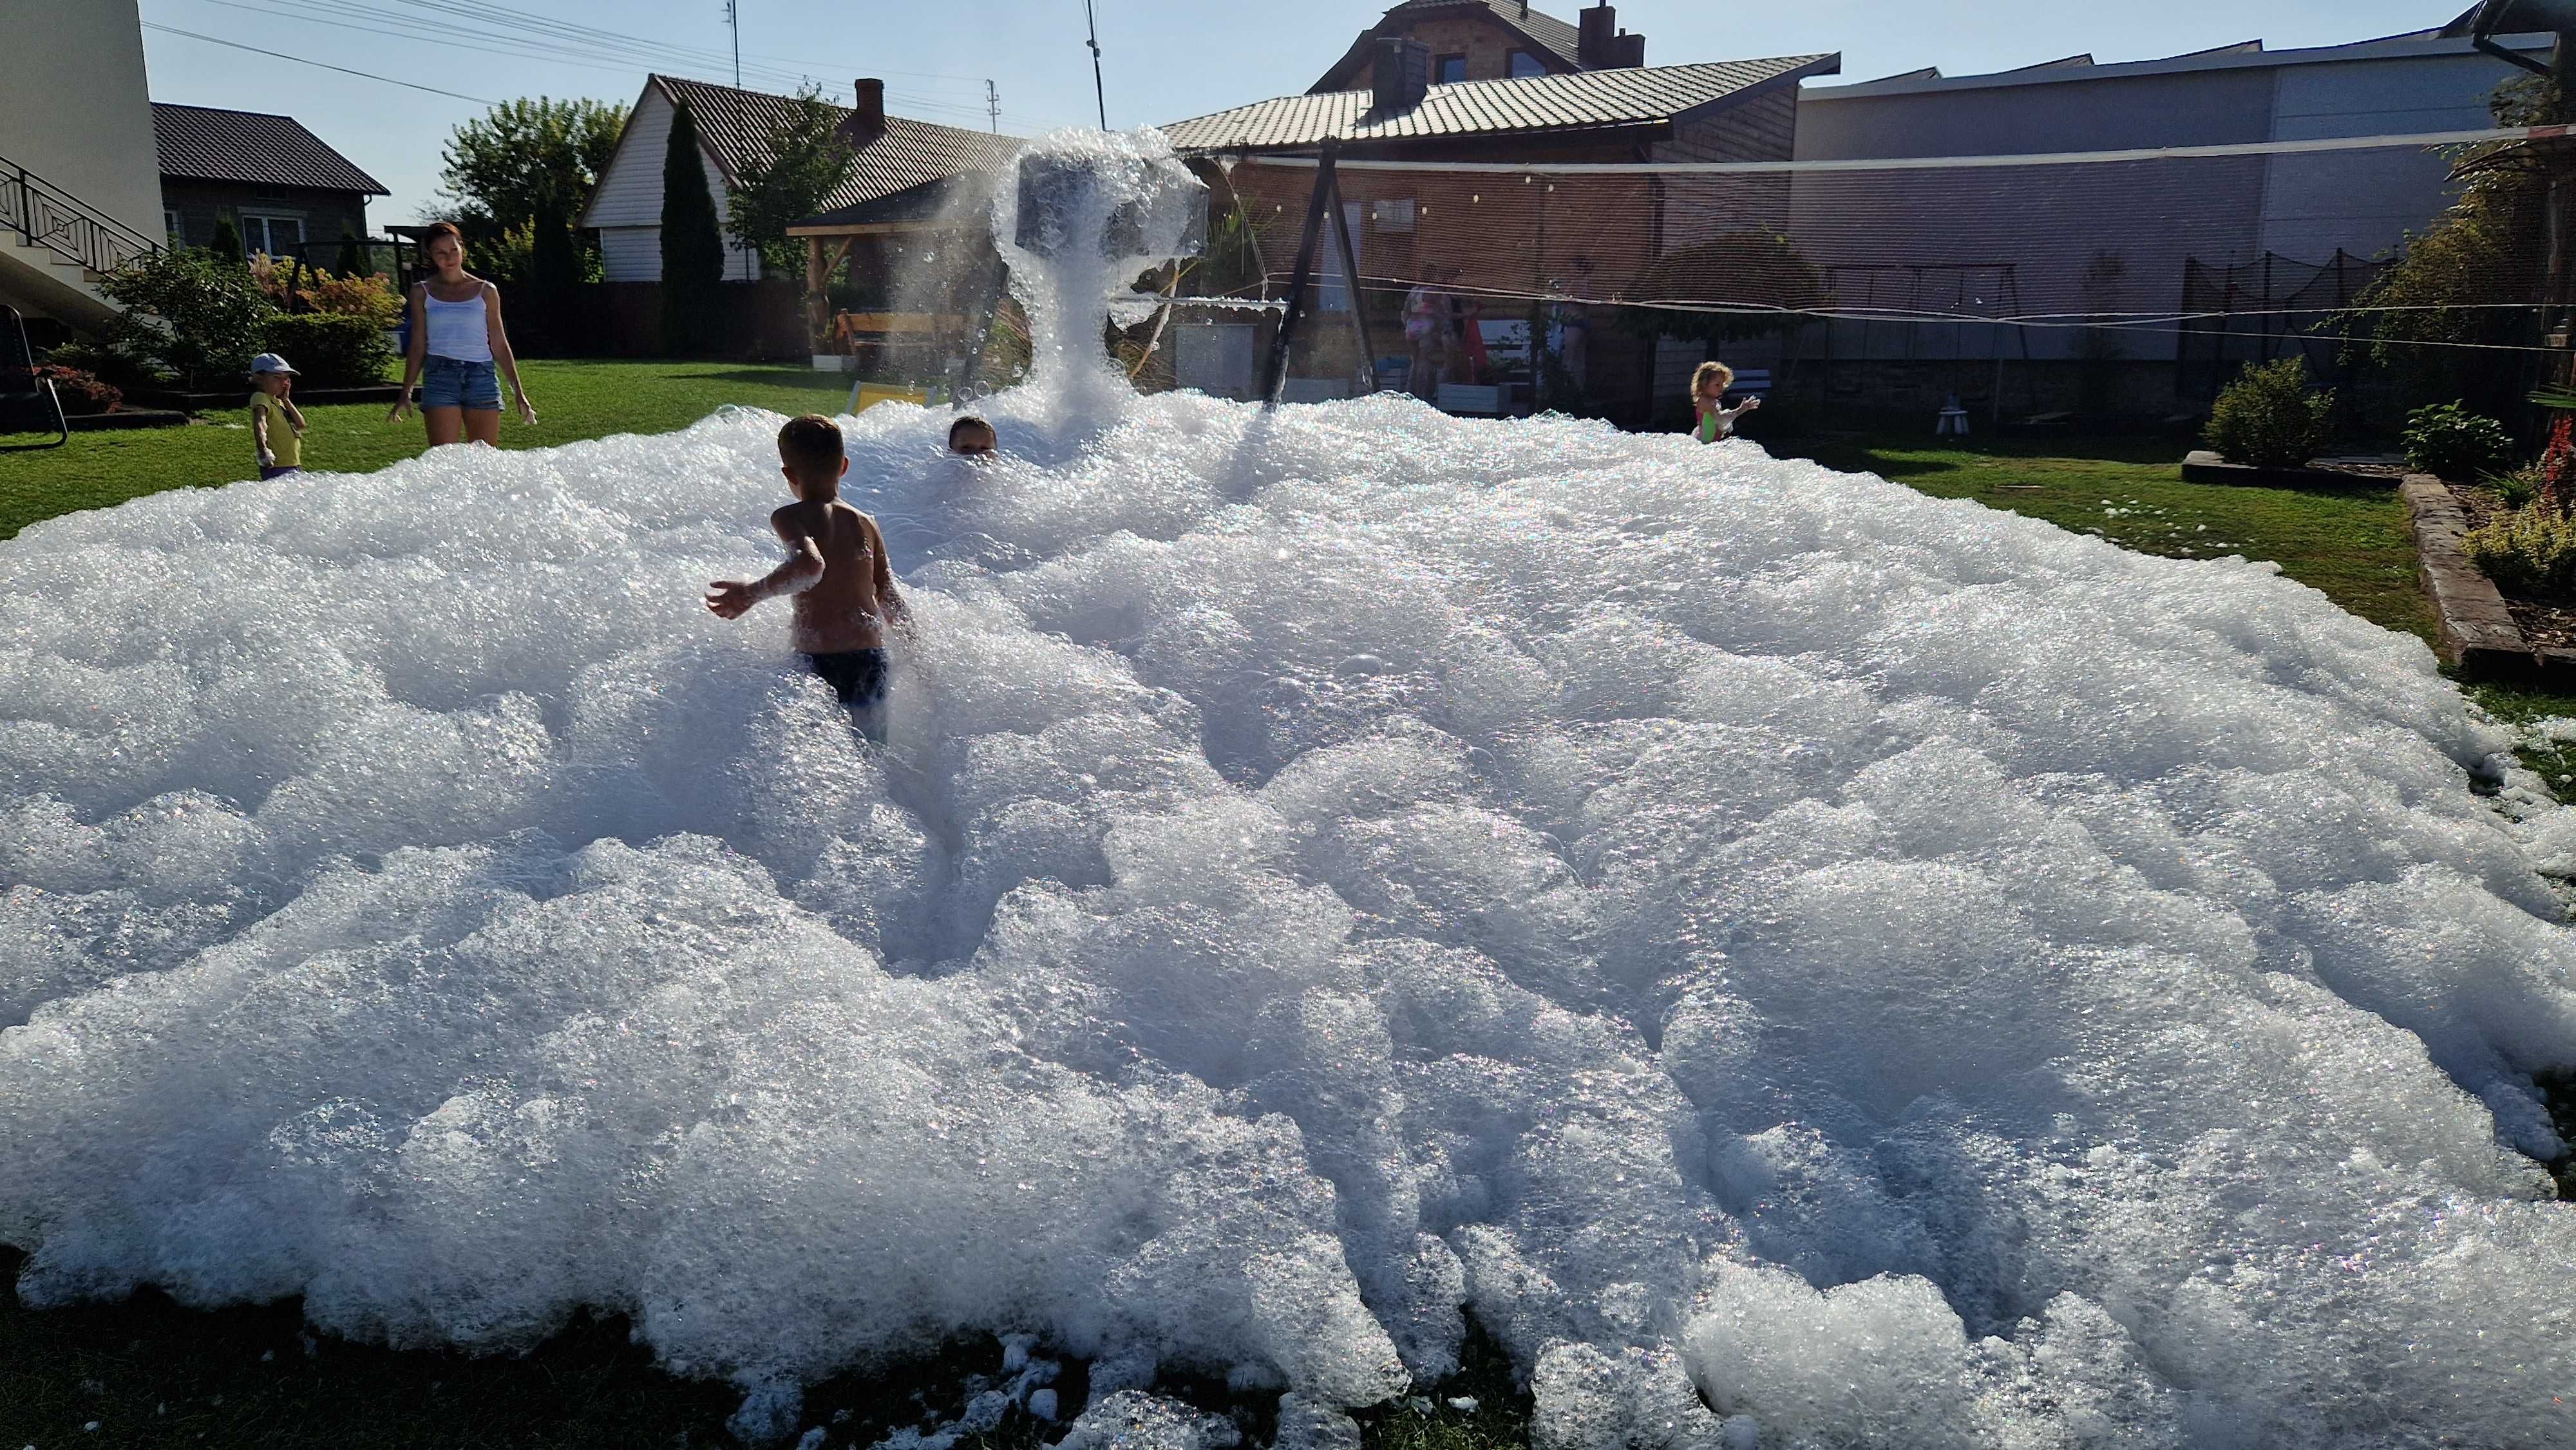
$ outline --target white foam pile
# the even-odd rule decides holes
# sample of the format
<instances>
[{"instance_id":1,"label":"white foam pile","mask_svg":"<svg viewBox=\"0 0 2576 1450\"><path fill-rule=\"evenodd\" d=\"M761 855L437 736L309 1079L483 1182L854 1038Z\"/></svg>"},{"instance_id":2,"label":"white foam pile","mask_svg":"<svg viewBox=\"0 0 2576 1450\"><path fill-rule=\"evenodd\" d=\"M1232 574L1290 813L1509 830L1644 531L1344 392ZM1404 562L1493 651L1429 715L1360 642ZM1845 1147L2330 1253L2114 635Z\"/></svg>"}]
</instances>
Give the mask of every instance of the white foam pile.
<instances>
[{"instance_id":1,"label":"white foam pile","mask_svg":"<svg viewBox=\"0 0 2576 1450\"><path fill-rule=\"evenodd\" d=\"M2576 1221L2532 1159L2559 1152L2530 1076L2576 1065L2575 951L2526 839L2471 791L2507 742L2438 677L2430 654L2252 563L2172 563L1879 480L1574 421L1462 422L1394 397L1269 414L1191 395L1136 400L1058 375L995 401L1010 458L979 468L941 455L946 416L885 405L850 423L853 501L884 519L921 624L900 662L888 749L861 746L770 610L729 626L699 607L703 581L767 567L777 418L733 411L684 432L512 455L452 449L377 473L182 491L33 528L0 561L0 1238L33 1251L19 1292L40 1305L156 1284L201 1305L301 1293L317 1326L399 1345L527 1346L582 1306L625 1312L676 1369L739 1379L754 1428L794 1433L794 1383L989 1330L1092 1361L1085 1437L1145 1446L1220 1438L1148 1389L1162 1370L1294 1393L1298 1444L1344 1444L1339 1408L1422 1392L1455 1366L1470 1312L1534 1380L1542 1443L1561 1446L2568 1445Z\"/></svg>"}]
</instances>

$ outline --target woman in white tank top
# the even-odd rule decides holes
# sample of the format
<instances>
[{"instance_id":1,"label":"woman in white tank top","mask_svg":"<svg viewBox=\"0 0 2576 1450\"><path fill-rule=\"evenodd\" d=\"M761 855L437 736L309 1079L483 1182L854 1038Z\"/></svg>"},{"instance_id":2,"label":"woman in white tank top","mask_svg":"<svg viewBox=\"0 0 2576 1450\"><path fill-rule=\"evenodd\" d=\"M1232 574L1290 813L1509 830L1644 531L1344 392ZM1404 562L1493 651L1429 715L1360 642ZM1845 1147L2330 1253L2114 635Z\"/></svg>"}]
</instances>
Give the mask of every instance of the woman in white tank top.
<instances>
[{"instance_id":1,"label":"woman in white tank top","mask_svg":"<svg viewBox=\"0 0 2576 1450\"><path fill-rule=\"evenodd\" d=\"M430 230L423 248L437 275L412 289L410 339L402 397L390 416L397 423L413 408L415 389L431 446L467 441L498 444L501 400L498 374L506 374L524 422L534 426L537 416L523 386L502 320L498 288L466 272L461 235L443 222Z\"/></svg>"}]
</instances>

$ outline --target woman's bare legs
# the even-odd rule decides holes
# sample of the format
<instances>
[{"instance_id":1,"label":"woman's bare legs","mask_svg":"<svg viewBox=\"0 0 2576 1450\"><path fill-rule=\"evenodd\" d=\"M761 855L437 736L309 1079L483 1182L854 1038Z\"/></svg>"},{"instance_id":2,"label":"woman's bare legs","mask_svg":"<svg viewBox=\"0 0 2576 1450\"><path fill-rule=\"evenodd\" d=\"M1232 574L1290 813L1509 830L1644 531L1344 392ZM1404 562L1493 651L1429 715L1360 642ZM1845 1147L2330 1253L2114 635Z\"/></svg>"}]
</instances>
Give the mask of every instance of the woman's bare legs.
<instances>
[{"instance_id":1,"label":"woman's bare legs","mask_svg":"<svg viewBox=\"0 0 2576 1450\"><path fill-rule=\"evenodd\" d=\"M468 440L497 447L501 429L502 414L498 410L473 409L463 411L463 424Z\"/></svg>"},{"instance_id":2,"label":"woman's bare legs","mask_svg":"<svg viewBox=\"0 0 2576 1450\"><path fill-rule=\"evenodd\" d=\"M464 438L466 414L463 409L452 407L429 407L422 410L429 445L435 447L458 443ZM497 426L498 414L489 414Z\"/></svg>"}]
</instances>

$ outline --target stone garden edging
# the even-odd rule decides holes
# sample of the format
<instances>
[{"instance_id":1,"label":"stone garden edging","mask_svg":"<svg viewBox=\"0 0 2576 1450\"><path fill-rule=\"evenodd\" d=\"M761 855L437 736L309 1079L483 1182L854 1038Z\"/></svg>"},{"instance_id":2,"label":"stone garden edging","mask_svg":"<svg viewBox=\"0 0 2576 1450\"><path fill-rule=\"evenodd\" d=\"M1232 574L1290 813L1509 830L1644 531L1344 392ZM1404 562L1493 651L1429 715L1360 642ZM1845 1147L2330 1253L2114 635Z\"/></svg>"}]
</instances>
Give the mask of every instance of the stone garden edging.
<instances>
[{"instance_id":1,"label":"stone garden edging","mask_svg":"<svg viewBox=\"0 0 2576 1450\"><path fill-rule=\"evenodd\" d=\"M2399 487L2419 556L2419 578L2438 621L2444 657L2471 675L2564 687L2576 685L2576 650L2534 647L2523 635L2497 587L2468 560L2463 542L2470 525L2464 508L2446 484L2430 474L2409 474Z\"/></svg>"}]
</instances>

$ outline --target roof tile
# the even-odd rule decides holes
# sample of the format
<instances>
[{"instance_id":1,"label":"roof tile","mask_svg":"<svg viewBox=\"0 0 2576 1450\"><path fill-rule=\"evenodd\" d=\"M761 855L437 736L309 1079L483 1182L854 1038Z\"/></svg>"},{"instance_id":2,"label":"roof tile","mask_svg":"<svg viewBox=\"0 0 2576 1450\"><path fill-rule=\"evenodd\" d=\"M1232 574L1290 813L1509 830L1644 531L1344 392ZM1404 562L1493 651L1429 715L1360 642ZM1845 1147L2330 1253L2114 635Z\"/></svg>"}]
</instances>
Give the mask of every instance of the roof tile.
<instances>
[{"instance_id":1,"label":"roof tile","mask_svg":"<svg viewBox=\"0 0 2576 1450\"><path fill-rule=\"evenodd\" d=\"M1834 56L1814 55L1664 67L1617 69L1508 80L1488 80L1433 86L1419 106L1400 113L1377 112L1369 91L1284 96L1164 127L1175 148L1187 151L1251 151L1313 148L1328 140L1368 142L1586 130L1660 122L1763 85L1828 65Z\"/></svg>"},{"instance_id":2,"label":"roof tile","mask_svg":"<svg viewBox=\"0 0 2576 1450\"><path fill-rule=\"evenodd\" d=\"M388 195L388 189L290 117L156 102L151 105L161 172L164 177Z\"/></svg>"},{"instance_id":3,"label":"roof tile","mask_svg":"<svg viewBox=\"0 0 2576 1450\"><path fill-rule=\"evenodd\" d=\"M884 133L857 151L849 172L821 209L834 212L968 172L993 169L1015 153L1023 143L1016 138L931 124L888 115ZM703 140L729 180L738 180L744 169L764 166L775 159L769 138L795 115L795 98L658 75L652 79L674 102L688 106ZM836 114L846 119L852 110L826 102Z\"/></svg>"}]
</instances>

